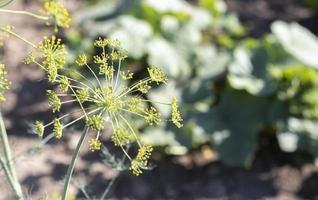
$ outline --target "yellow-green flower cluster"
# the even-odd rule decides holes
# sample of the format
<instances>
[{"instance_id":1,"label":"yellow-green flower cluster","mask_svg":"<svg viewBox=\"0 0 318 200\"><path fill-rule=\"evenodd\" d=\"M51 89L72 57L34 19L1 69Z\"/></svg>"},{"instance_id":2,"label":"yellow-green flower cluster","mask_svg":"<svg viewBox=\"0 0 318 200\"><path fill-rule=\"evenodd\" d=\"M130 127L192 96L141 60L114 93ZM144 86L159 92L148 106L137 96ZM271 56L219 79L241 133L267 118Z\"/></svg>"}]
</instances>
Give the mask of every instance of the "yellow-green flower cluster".
<instances>
[{"instance_id":1,"label":"yellow-green flower cluster","mask_svg":"<svg viewBox=\"0 0 318 200\"><path fill-rule=\"evenodd\" d=\"M116 145L114 146L124 146L129 144L130 142L131 144L132 138L131 140L131 135L127 130L121 129L117 129L116 131L115 129L111 137L112 142Z\"/></svg>"},{"instance_id":2,"label":"yellow-green flower cluster","mask_svg":"<svg viewBox=\"0 0 318 200\"><path fill-rule=\"evenodd\" d=\"M148 67L149 76L151 77L152 81L156 82L157 84L161 83L165 83L167 82L167 78L163 71L162 70L162 69L155 67L150 67L149 69Z\"/></svg>"},{"instance_id":3,"label":"yellow-green flower cluster","mask_svg":"<svg viewBox=\"0 0 318 200\"><path fill-rule=\"evenodd\" d=\"M53 132L56 138L59 139L62 137L62 133L63 129L64 128L59 119L54 119L53 124Z\"/></svg>"},{"instance_id":4,"label":"yellow-green flower cluster","mask_svg":"<svg viewBox=\"0 0 318 200\"><path fill-rule=\"evenodd\" d=\"M69 81L68 77L64 76L61 76L59 80L59 84L61 92L67 92L70 85L70 81Z\"/></svg>"},{"instance_id":5,"label":"yellow-green flower cluster","mask_svg":"<svg viewBox=\"0 0 318 200\"><path fill-rule=\"evenodd\" d=\"M56 30L57 32L57 27L68 28L69 28L70 22L71 22L71 18L67 10L64 6L63 4L56 0L46 0L44 3L43 9L41 9L41 13L48 16L49 17L54 21ZM48 22L48 25L50 25L50 22Z\"/></svg>"},{"instance_id":6,"label":"yellow-green flower cluster","mask_svg":"<svg viewBox=\"0 0 318 200\"><path fill-rule=\"evenodd\" d=\"M154 107L150 107L147 111L146 113L145 111L146 116L145 117L146 122L150 125L159 124L161 120L161 115Z\"/></svg>"},{"instance_id":7,"label":"yellow-green flower cluster","mask_svg":"<svg viewBox=\"0 0 318 200\"><path fill-rule=\"evenodd\" d=\"M53 83L56 81L58 74L58 70L62 69L66 63L67 56L67 52L65 46L61 43L61 39L58 39L54 36L52 36L50 40L48 37L44 37L43 41L39 44L37 48L40 53L40 55L37 60L36 57L37 56L33 54L35 53L30 53L27 59L30 62L28 63L33 62L39 66L47 72L49 82Z\"/></svg>"},{"instance_id":8,"label":"yellow-green flower cluster","mask_svg":"<svg viewBox=\"0 0 318 200\"><path fill-rule=\"evenodd\" d=\"M7 72L4 64L0 64L0 102L4 101L5 99L4 92L10 88L11 84L11 83L7 78Z\"/></svg>"},{"instance_id":9,"label":"yellow-green flower cluster","mask_svg":"<svg viewBox=\"0 0 318 200\"><path fill-rule=\"evenodd\" d=\"M91 139L89 143L89 149L93 152L97 150L100 150L101 148L102 143L101 142L99 139Z\"/></svg>"},{"instance_id":10,"label":"yellow-green flower cluster","mask_svg":"<svg viewBox=\"0 0 318 200\"><path fill-rule=\"evenodd\" d=\"M43 137L44 132L44 128L45 128L42 122L38 121L36 121L34 125L35 131L35 132L39 137Z\"/></svg>"},{"instance_id":11,"label":"yellow-green flower cluster","mask_svg":"<svg viewBox=\"0 0 318 200\"><path fill-rule=\"evenodd\" d=\"M57 94L53 91L51 90L47 90L48 102L49 106L52 108L52 112L54 113L60 110L62 104L60 99Z\"/></svg>"},{"instance_id":12,"label":"yellow-green flower cluster","mask_svg":"<svg viewBox=\"0 0 318 200\"><path fill-rule=\"evenodd\" d=\"M87 64L87 56L84 54L80 54L82 55L79 55L75 62L76 62L77 65L82 66Z\"/></svg>"},{"instance_id":13,"label":"yellow-green flower cluster","mask_svg":"<svg viewBox=\"0 0 318 200\"><path fill-rule=\"evenodd\" d=\"M172 118L171 119L174 124L179 128L180 128L184 125L182 124L183 118L182 120L181 116L178 106L176 97L173 97L171 105L172 109L171 116Z\"/></svg>"},{"instance_id":14,"label":"yellow-green flower cluster","mask_svg":"<svg viewBox=\"0 0 318 200\"><path fill-rule=\"evenodd\" d=\"M63 126L60 121L65 117L73 116L69 113L44 126L36 123L38 135L43 135L42 127L44 128L50 125L54 125L54 133L57 138L62 137L62 130L67 127L81 120L93 131L96 133L96 137L89 141L89 149L93 151L99 150L102 144L100 136L105 128L109 127L112 131L111 141L120 148L130 161L131 164L130 169L136 175L141 174L143 170L148 169L148 162L153 150L151 146L141 144L137 131L132 123L135 118L140 118L149 125L158 125L163 120L161 114L156 108L156 104L161 104L171 106L172 110L172 122L178 127L182 127L182 120L175 97L171 103L167 103L153 102L140 96L148 93L151 88L152 84L156 84L166 83L167 79L164 73L160 68L154 67L148 67L149 77L139 80L135 80L131 71L125 71L121 70L123 61L127 56L125 51L117 40L103 39L99 38L94 44L97 48L100 48L100 54L93 56L93 65L89 64L86 54L81 54L76 60L77 65L85 67L95 78L95 82L83 82L83 80L70 77L64 74L59 74L64 70L62 66L65 64L65 59L58 60L56 54L64 56L66 55L64 47L60 44L60 40L53 38L49 42L45 38L43 48L39 49L44 58L42 64L36 61L36 57L32 60L48 72L49 81L60 85L58 92L48 91L49 103L53 112L58 112L63 104L74 103L78 104L79 108L77 111L83 114ZM137 143L139 149L137 155L133 156L127 152L125 146ZM77 70L73 70L78 76L87 79L86 77ZM49 71L53 68L55 68L53 79ZM52 48L46 46L52 46L52 42L57 45ZM130 86L130 80L135 82ZM99 71L99 74L94 72Z\"/></svg>"},{"instance_id":15,"label":"yellow-green flower cluster","mask_svg":"<svg viewBox=\"0 0 318 200\"><path fill-rule=\"evenodd\" d=\"M136 176L139 176L142 172L142 170L144 170L148 169L148 161L150 157L153 150L153 147L149 145L144 145L139 148L138 153L136 157L131 163L132 163L130 169Z\"/></svg>"},{"instance_id":16,"label":"yellow-green flower cluster","mask_svg":"<svg viewBox=\"0 0 318 200\"><path fill-rule=\"evenodd\" d=\"M89 92L88 88L84 88L80 89L76 91L78 100L82 103L86 102L88 100L89 96Z\"/></svg>"},{"instance_id":17,"label":"yellow-green flower cluster","mask_svg":"<svg viewBox=\"0 0 318 200\"><path fill-rule=\"evenodd\" d=\"M100 130L104 129L104 121L102 116L98 115L93 115L89 117L88 116L87 124L92 130L97 131L102 131Z\"/></svg>"}]
</instances>

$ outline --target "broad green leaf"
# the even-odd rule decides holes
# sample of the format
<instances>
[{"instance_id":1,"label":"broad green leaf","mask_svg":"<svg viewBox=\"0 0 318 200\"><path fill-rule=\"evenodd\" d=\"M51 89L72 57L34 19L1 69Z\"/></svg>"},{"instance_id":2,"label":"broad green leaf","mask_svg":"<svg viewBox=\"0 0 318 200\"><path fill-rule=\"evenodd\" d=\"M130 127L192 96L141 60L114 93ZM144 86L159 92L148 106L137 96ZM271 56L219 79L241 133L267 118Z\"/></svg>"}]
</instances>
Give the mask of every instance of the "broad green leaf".
<instances>
[{"instance_id":1,"label":"broad green leaf","mask_svg":"<svg viewBox=\"0 0 318 200\"><path fill-rule=\"evenodd\" d=\"M277 21L272 24L271 29L273 33L288 53L292 55L304 64L309 65L317 69L318 69L318 56L316 55L318 51L318 38L312 33L307 29L296 23L288 23L280 21Z\"/></svg>"}]
</instances>

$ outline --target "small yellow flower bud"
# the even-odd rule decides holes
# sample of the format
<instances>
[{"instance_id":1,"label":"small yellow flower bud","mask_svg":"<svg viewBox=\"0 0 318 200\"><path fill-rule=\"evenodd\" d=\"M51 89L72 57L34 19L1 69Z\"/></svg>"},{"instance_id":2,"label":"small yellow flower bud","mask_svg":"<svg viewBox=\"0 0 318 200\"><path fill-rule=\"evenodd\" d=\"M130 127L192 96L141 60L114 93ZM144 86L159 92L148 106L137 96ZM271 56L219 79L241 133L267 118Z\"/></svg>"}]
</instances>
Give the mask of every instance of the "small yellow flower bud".
<instances>
[{"instance_id":1,"label":"small yellow flower bud","mask_svg":"<svg viewBox=\"0 0 318 200\"><path fill-rule=\"evenodd\" d=\"M172 122L179 128L180 128L184 125L182 123L183 119L181 117L180 112L178 106L176 97L173 97L171 105L172 110L171 114L172 118Z\"/></svg>"},{"instance_id":2,"label":"small yellow flower bud","mask_svg":"<svg viewBox=\"0 0 318 200\"><path fill-rule=\"evenodd\" d=\"M125 130L121 129L118 129L114 131L111 137L112 142L116 145L114 146L124 146L130 143L131 142L131 138L129 133Z\"/></svg>"},{"instance_id":3,"label":"small yellow flower bud","mask_svg":"<svg viewBox=\"0 0 318 200\"><path fill-rule=\"evenodd\" d=\"M147 68L149 75L152 81L156 82L157 84L161 83L165 83L167 82L167 78L165 74L162 69L155 67L150 67L148 68Z\"/></svg>"},{"instance_id":4,"label":"small yellow flower bud","mask_svg":"<svg viewBox=\"0 0 318 200\"><path fill-rule=\"evenodd\" d=\"M41 139L43 137L44 131L44 126L42 122L38 121L36 121L34 125L35 132Z\"/></svg>"},{"instance_id":5,"label":"small yellow flower bud","mask_svg":"<svg viewBox=\"0 0 318 200\"><path fill-rule=\"evenodd\" d=\"M89 116L87 121L87 125L92 129L96 131L102 131L100 130L104 129L104 122L102 117L97 115L91 115L93 116Z\"/></svg>"},{"instance_id":6,"label":"small yellow flower bud","mask_svg":"<svg viewBox=\"0 0 318 200\"><path fill-rule=\"evenodd\" d=\"M129 98L129 99L127 103L128 109L128 110L134 112L138 112L142 110L143 110L143 108L141 104L142 100L141 98L137 97L133 97Z\"/></svg>"},{"instance_id":7,"label":"small yellow flower bud","mask_svg":"<svg viewBox=\"0 0 318 200\"><path fill-rule=\"evenodd\" d=\"M113 67L106 64L101 64L99 70L100 68L100 70L99 74L104 75L105 75L106 79L111 79L111 78L113 75L114 71L115 71Z\"/></svg>"},{"instance_id":8,"label":"small yellow flower bud","mask_svg":"<svg viewBox=\"0 0 318 200\"><path fill-rule=\"evenodd\" d=\"M83 53L82 55L81 53L75 61L77 65L78 64L80 66L86 65L87 63L87 56Z\"/></svg>"},{"instance_id":9,"label":"small yellow flower bud","mask_svg":"<svg viewBox=\"0 0 318 200\"><path fill-rule=\"evenodd\" d=\"M93 60L95 64L107 65L106 64L108 60L108 57L103 53L101 55L97 55L93 56Z\"/></svg>"},{"instance_id":10,"label":"small yellow flower bud","mask_svg":"<svg viewBox=\"0 0 318 200\"><path fill-rule=\"evenodd\" d=\"M59 1L55 0L49 0L44 3L44 7L41 11L42 13L47 15L55 19L56 23L57 26L65 28L69 28L70 22L71 22L71 18L67 10Z\"/></svg>"},{"instance_id":11,"label":"small yellow flower bud","mask_svg":"<svg viewBox=\"0 0 318 200\"><path fill-rule=\"evenodd\" d=\"M48 98L49 104L49 105L52 109L52 112L55 113L55 112L60 110L61 106L61 101L58 96L55 92L51 90L47 90L47 95L49 99Z\"/></svg>"},{"instance_id":12,"label":"small yellow flower bud","mask_svg":"<svg viewBox=\"0 0 318 200\"><path fill-rule=\"evenodd\" d=\"M138 151L137 158L136 156L137 160L142 161L146 166L153 150L153 147L150 145L144 145L140 147Z\"/></svg>"},{"instance_id":13,"label":"small yellow flower bud","mask_svg":"<svg viewBox=\"0 0 318 200\"><path fill-rule=\"evenodd\" d=\"M96 41L95 39L94 46L99 47L105 47L110 44L110 39L103 38L99 37Z\"/></svg>"},{"instance_id":14,"label":"small yellow flower bud","mask_svg":"<svg viewBox=\"0 0 318 200\"><path fill-rule=\"evenodd\" d=\"M124 72L124 70L121 74L122 79L127 80L134 78L133 77L133 73L128 70L129 71Z\"/></svg>"},{"instance_id":15,"label":"small yellow flower bud","mask_svg":"<svg viewBox=\"0 0 318 200\"><path fill-rule=\"evenodd\" d=\"M78 100L81 102L79 103L83 103L88 100L89 96L89 89L87 88L82 88L84 89L80 89L76 91L76 96L77 94Z\"/></svg>"},{"instance_id":16,"label":"small yellow flower bud","mask_svg":"<svg viewBox=\"0 0 318 200\"><path fill-rule=\"evenodd\" d=\"M62 133L64 126L60 123L59 119L54 119L53 121L53 125L54 129L53 127L53 132L56 138L59 139L62 137Z\"/></svg>"},{"instance_id":17,"label":"small yellow flower bud","mask_svg":"<svg viewBox=\"0 0 318 200\"><path fill-rule=\"evenodd\" d=\"M150 87L146 81L139 81L138 85L137 86L138 91L139 91L144 94L145 94L151 89L151 85Z\"/></svg>"},{"instance_id":18,"label":"small yellow flower bud","mask_svg":"<svg viewBox=\"0 0 318 200\"><path fill-rule=\"evenodd\" d=\"M146 114L145 118L146 122L150 125L157 124L159 124L161 120L161 115L154 107L150 107L146 112Z\"/></svg>"},{"instance_id":19,"label":"small yellow flower bud","mask_svg":"<svg viewBox=\"0 0 318 200\"><path fill-rule=\"evenodd\" d=\"M131 161L131 165L129 169L131 170L134 175L138 176L144 172L142 171L143 167L144 167L141 162L135 159Z\"/></svg>"},{"instance_id":20,"label":"small yellow flower bud","mask_svg":"<svg viewBox=\"0 0 318 200\"><path fill-rule=\"evenodd\" d=\"M31 51L32 52L28 53L28 56L24 59L23 63L25 64L29 64L34 62L35 60L35 55L36 57L35 52Z\"/></svg>"},{"instance_id":21,"label":"small yellow flower bud","mask_svg":"<svg viewBox=\"0 0 318 200\"><path fill-rule=\"evenodd\" d=\"M124 59L128 57L128 54L126 50L122 49L121 49L117 51L113 51L110 55L111 59L114 60L120 60Z\"/></svg>"},{"instance_id":22,"label":"small yellow flower bud","mask_svg":"<svg viewBox=\"0 0 318 200\"><path fill-rule=\"evenodd\" d=\"M63 92L67 92L70 85L70 83L69 79L65 76L61 76L60 80L59 78L59 82L60 90Z\"/></svg>"},{"instance_id":23,"label":"small yellow flower bud","mask_svg":"<svg viewBox=\"0 0 318 200\"><path fill-rule=\"evenodd\" d=\"M101 143L99 139L91 139L89 143L89 149L93 152L96 150L100 150L101 148Z\"/></svg>"}]
</instances>

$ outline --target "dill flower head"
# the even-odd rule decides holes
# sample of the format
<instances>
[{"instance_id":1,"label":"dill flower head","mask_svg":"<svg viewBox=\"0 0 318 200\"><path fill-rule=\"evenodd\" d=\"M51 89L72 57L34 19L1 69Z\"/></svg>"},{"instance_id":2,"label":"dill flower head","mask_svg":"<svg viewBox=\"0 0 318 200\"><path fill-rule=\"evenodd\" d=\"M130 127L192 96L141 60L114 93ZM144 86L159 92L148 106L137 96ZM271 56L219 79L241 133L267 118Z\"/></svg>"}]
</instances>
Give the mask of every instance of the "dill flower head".
<instances>
[{"instance_id":1,"label":"dill flower head","mask_svg":"<svg viewBox=\"0 0 318 200\"><path fill-rule=\"evenodd\" d=\"M61 43L61 39L57 38L53 36L49 38L45 36L38 46L35 47L37 51L33 51L29 53L27 57L24 61L25 64L29 64L34 63L42 69L47 73L47 78L50 83L54 83L57 81L57 77L60 76L58 80L60 87L63 92L67 91L70 83L67 76L63 76L59 74L59 70L63 69L67 61L67 52L65 46Z\"/></svg>"},{"instance_id":2,"label":"dill flower head","mask_svg":"<svg viewBox=\"0 0 318 200\"><path fill-rule=\"evenodd\" d=\"M144 172L142 171L147 169L147 167L143 165L143 163L138 160L135 159L131 161L131 165L129 169L131 170L134 175L138 176L143 173Z\"/></svg>"},{"instance_id":3,"label":"dill flower head","mask_svg":"<svg viewBox=\"0 0 318 200\"><path fill-rule=\"evenodd\" d=\"M61 92L67 92L69 88L70 84L70 82L68 78L69 77L63 76L61 76L59 80L59 84Z\"/></svg>"},{"instance_id":4,"label":"dill flower head","mask_svg":"<svg viewBox=\"0 0 318 200\"><path fill-rule=\"evenodd\" d=\"M82 66L86 64L87 64L87 56L84 54L83 54L79 55L79 56L76 60L76 62L75 60L76 64L80 65L78 66Z\"/></svg>"},{"instance_id":5,"label":"dill flower head","mask_svg":"<svg viewBox=\"0 0 318 200\"><path fill-rule=\"evenodd\" d=\"M66 28L70 28L69 27L71 20L70 14L68 12L64 5L59 2L60 1L54 0L45 0L43 8L40 10L42 14L46 15L51 18L54 22L56 32L58 29L58 27ZM47 24L50 25L50 22Z\"/></svg>"},{"instance_id":6,"label":"dill flower head","mask_svg":"<svg viewBox=\"0 0 318 200\"><path fill-rule=\"evenodd\" d=\"M99 139L91 139L89 142L89 149L93 152L96 150L100 150L101 148L102 143L101 143Z\"/></svg>"},{"instance_id":7,"label":"dill flower head","mask_svg":"<svg viewBox=\"0 0 318 200\"><path fill-rule=\"evenodd\" d=\"M176 97L173 97L171 105L172 112L171 115L172 118L171 119L174 124L179 128L180 128L184 125L182 124L183 118L182 120L181 116L178 106Z\"/></svg>"},{"instance_id":8,"label":"dill flower head","mask_svg":"<svg viewBox=\"0 0 318 200\"><path fill-rule=\"evenodd\" d=\"M61 101L56 93L57 92L55 92L51 90L47 90L48 102L50 103L48 103L51 108L52 108L52 112L54 113L60 110L62 104Z\"/></svg>"},{"instance_id":9,"label":"dill flower head","mask_svg":"<svg viewBox=\"0 0 318 200\"><path fill-rule=\"evenodd\" d=\"M86 102L88 100L89 96L89 92L88 88L84 88L80 89L76 91L78 100L82 103Z\"/></svg>"},{"instance_id":10,"label":"dill flower head","mask_svg":"<svg viewBox=\"0 0 318 200\"><path fill-rule=\"evenodd\" d=\"M86 68L96 80L89 82L84 82L83 79L87 80L87 75L81 74L77 69L72 72L78 75L79 79L66 76L69 73L59 74L65 69L56 67L57 71L54 83L60 85L60 89L58 92L48 91L49 103L53 112L59 111L62 105L72 103L78 104L78 108L75 112L82 113L79 117L63 125L59 122L65 117L72 116L71 113L65 114L61 117L53 121L54 131L57 138L62 137L62 130L67 127L77 122L82 120L88 128L92 130L97 136L89 141L90 150L95 151L100 149L102 144L100 140L100 136L105 128L112 128L112 133L111 140L115 146L120 147L131 163L130 169L136 175L141 174L143 170L149 169L147 165L153 150L151 146L141 144L137 131L133 123L134 119L140 118L150 126L158 125L163 120L161 114L156 108L157 104L167 105L172 107L172 120L179 128L182 120L178 108L176 100L171 103L163 102L153 102L140 96L148 93L151 89L151 85L156 84L166 83L167 79L164 73L160 68L154 67L148 68L149 76L141 80L135 80L132 72L123 70L122 67L123 60L127 57L126 52L117 40L104 39L100 38L93 42L95 46L101 50L100 54L93 56L93 64L87 64L87 55L81 54L76 60L77 64ZM138 153L134 156L127 152L125 147L134 143L138 146ZM99 71L99 73L94 72Z\"/></svg>"},{"instance_id":11,"label":"dill flower head","mask_svg":"<svg viewBox=\"0 0 318 200\"><path fill-rule=\"evenodd\" d=\"M96 115L91 115L93 116L89 116L87 121L87 125L93 130L98 131L102 131L100 130L104 129L104 120L102 116Z\"/></svg>"},{"instance_id":12,"label":"dill flower head","mask_svg":"<svg viewBox=\"0 0 318 200\"><path fill-rule=\"evenodd\" d=\"M131 144L132 138L131 140L131 135L127 130L121 129L117 129L116 131L115 129L111 137L112 142L116 145L114 146L124 146L129 144L130 142Z\"/></svg>"},{"instance_id":13,"label":"dill flower head","mask_svg":"<svg viewBox=\"0 0 318 200\"><path fill-rule=\"evenodd\" d=\"M39 137L43 137L44 131L44 126L42 122L38 121L36 121L34 125L35 132Z\"/></svg>"},{"instance_id":14,"label":"dill flower head","mask_svg":"<svg viewBox=\"0 0 318 200\"><path fill-rule=\"evenodd\" d=\"M161 114L153 107L151 107L147 110L145 118L146 122L150 125L159 124L161 120Z\"/></svg>"},{"instance_id":15,"label":"dill flower head","mask_svg":"<svg viewBox=\"0 0 318 200\"><path fill-rule=\"evenodd\" d=\"M0 102L4 101L5 99L4 92L10 88L11 84L11 82L7 79L6 75L7 77L7 72L5 66L5 65L0 63Z\"/></svg>"},{"instance_id":16,"label":"dill flower head","mask_svg":"<svg viewBox=\"0 0 318 200\"><path fill-rule=\"evenodd\" d=\"M49 82L55 82L58 74L58 70L63 68L66 63L67 59L67 52L64 45L62 44L61 43L61 39L58 39L54 36L52 36L50 40L48 37L44 37L43 41L37 47L40 53L39 59L37 61L34 54L29 54L28 59L32 62L33 62L42 68L47 72Z\"/></svg>"},{"instance_id":17,"label":"dill flower head","mask_svg":"<svg viewBox=\"0 0 318 200\"><path fill-rule=\"evenodd\" d=\"M59 139L62 137L62 133L63 129L64 128L59 119L54 119L53 124L53 132L56 138Z\"/></svg>"},{"instance_id":18,"label":"dill flower head","mask_svg":"<svg viewBox=\"0 0 318 200\"><path fill-rule=\"evenodd\" d=\"M141 170L147 170L148 168L148 161L150 157L153 150L153 147L149 145L142 145L139 149L136 158L131 161L131 165L129 169L133 172L132 173L138 176L144 172Z\"/></svg>"},{"instance_id":19,"label":"dill flower head","mask_svg":"<svg viewBox=\"0 0 318 200\"><path fill-rule=\"evenodd\" d=\"M138 153L136 157L136 159L140 161L145 163L146 166L148 161L148 160L150 157L153 150L153 147L149 145L144 145L140 147L138 151Z\"/></svg>"},{"instance_id":20,"label":"dill flower head","mask_svg":"<svg viewBox=\"0 0 318 200\"><path fill-rule=\"evenodd\" d=\"M125 71L127 72L123 72L122 71L121 76L124 80L128 80L133 78L133 73L129 70Z\"/></svg>"},{"instance_id":21,"label":"dill flower head","mask_svg":"<svg viewBox=\"0 0 318 200\"><path fill-rule=\"evenodd\" d=\"M152 81L156 82L157 84L161 83L165 83L167 82L167 78L163 71L162 70L162 69L155 67L151 67L147 68L147 69L149 73L150 78L151 76Z\"/></svg>"}]
</instances>

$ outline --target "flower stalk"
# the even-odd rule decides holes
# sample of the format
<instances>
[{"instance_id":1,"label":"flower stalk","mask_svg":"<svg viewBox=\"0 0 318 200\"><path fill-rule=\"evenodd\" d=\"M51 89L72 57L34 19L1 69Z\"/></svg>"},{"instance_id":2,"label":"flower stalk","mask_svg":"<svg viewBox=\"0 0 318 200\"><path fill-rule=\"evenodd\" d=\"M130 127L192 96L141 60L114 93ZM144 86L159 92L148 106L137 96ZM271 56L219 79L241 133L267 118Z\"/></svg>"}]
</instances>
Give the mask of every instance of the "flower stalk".
<instances>
[{"instance_id":1,"label":"flower stalk","mask_svg":"<svg viewBox=\"0 0 318 200\"><path fill-rule=\"evenodd\" d=\"M67 195L70 183L74 169L76 161L78 157L79 153L89 129L87 126L84 131L82 133L76 147L74 152L73 153L71 161L69 166L68 169L65 180L63 190L62 196L62 200L66 200L67 199Z\"/></svg>"},{"instance_id":2,"label":"flower stalk","mask_svg":"<svg viewBox=\"0 0 318 200\"><path fill-rule=\"evenodd\" d=\"M5 13L17 14L30 16L40 20L49 20L49 17L47 16L40 15L32 13L27 11L15 10L4 9L0 9L0 12Z\"/></svg>"},{"instance_id":3,"label":"flower stalk","mask_svg":"<svg viewBox=\"0 0 318 200\"><path fill-rule=\"evenodd\" d=\"M4 158L0 156L0 163L5 172L6 175L9 183L16 196L16 200L23 200L23 195L20 183L19 183L15 170L11 153L10 145L8 139L6 130L1 112L0 113L0 140L1 144L3 147L4 154Z\"/></svg>"}]
</instances>

